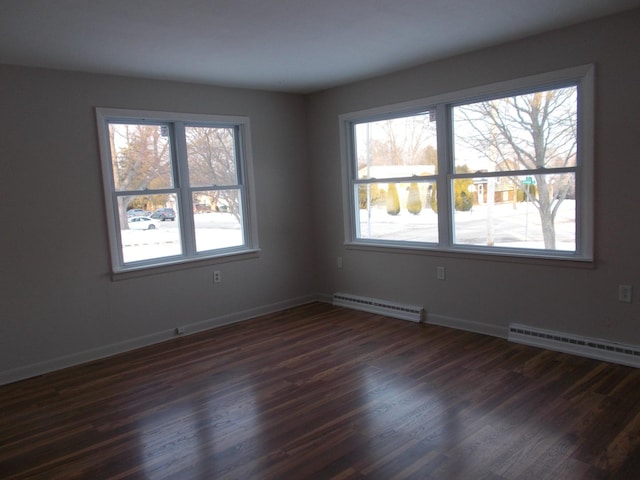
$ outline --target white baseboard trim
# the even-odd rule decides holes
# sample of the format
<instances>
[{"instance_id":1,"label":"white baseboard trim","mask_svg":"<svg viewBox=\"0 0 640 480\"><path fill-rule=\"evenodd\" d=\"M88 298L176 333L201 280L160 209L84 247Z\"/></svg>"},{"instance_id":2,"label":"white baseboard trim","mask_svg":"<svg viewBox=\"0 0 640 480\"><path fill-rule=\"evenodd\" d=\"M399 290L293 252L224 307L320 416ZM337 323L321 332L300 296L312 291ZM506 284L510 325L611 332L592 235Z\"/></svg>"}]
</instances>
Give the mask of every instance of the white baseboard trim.
<instances>
[{"instance_id":1,"label":"white baseboard trim","mask_svg":"<svg viewBox=\"0 0 640 480\"><path fill-rule=\"evenodd\" d=\"M176 338L174 328L131 339L63 356L13 369L0 372L0 385L11 383L77 365L123 353ZM204 331L210 329L243 321L320 300L317 296L309 295L249 309L189 324L183 325L184 329L182 336Z\"/></svg>"},{"instance_id":2,"label":"white baseboard trim","mask_svg":"<svg viewBox=\"0 0 640 480\"><path fill-rule=\"evenodd\" d=\"M587 337L551 330L542 329L520 324L510 324L508 340L514 342L541 348L623 365L640 368L640 346L618 343L591 337Z\"/></svg>"},{"instance_id":3,"label":"white baseboard trim","mask_svg":"<svg viewBox=\"0 0 640 480\"><path fill-rule=\"evenodd\" d=\"M437 314L427 314L426 322L425 323L438 325L457 329L506 339L508 335L508 327L489 324Z\"/></svg>"},{"instance_id":4,"label":"white baseboard trim","mask_svg":"<svg viewBox=\"0 0 640 480\"><path fill-rule=\"evenodd\" d=\"M509 341L545 349L617 364L640 368L640 357L637 352L640 346L617 344L607 341L549 330L515 324L508 326L499 326L447 316L434 314L428 314L426 322L432 324L503 338ZM521 333L526 330L531 333Z\"/></svg>"},{"instance_id":5,"label":"white baseboard trim","mask_svg":"<svg viewBox=\"0 0 640 480\"><path fill-rule=\"evenodd\" d=\"M0 372L0 385L11 383L55 371L133 350L176 338L175 330L171 329L103 346ZM555 342L544 342L536 340L510 338L510 327L500 326L437 314L427 314L426 323L507 339L539 347L635 367L640 367L637 359L629 359L611 352L595 351ZM332 304L333 295L317 294L305 296L261 306L185 325L183 336L277 312L316 301Z\"/></svg>"},{"instance_id":6,"label":"white baseboard trim","mask_svg":"<svg viewBox=\"0 0 640 480\"><path fill-rule=\"evenodd\" d=\"M317 295L316 293L315 299L316 301L329 304L333 304L333 295L329 294L318 293Z\"/></svg>"}]
</instances>

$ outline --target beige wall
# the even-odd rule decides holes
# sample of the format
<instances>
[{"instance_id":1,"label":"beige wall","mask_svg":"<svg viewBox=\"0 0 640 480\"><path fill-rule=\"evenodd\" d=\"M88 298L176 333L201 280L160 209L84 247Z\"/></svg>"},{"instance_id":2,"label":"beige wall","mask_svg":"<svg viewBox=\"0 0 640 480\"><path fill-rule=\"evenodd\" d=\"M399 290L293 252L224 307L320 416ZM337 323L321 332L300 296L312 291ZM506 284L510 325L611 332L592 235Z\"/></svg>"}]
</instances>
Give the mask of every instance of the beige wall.
<instances>
[{"instance_id":1,"label":"beige wall","mask_svg":"<svg viewBox=\"0 0 640 480\"><path fill-rule=\"evenodd\" d=\"M314 182L319 289L324 293L345 292L424 306L431 320L502 335L509 323L513 322L627 343L640 345L640 257L638 245L640 225L638 221L640 169L640 96L637 92L640 79L640 9L625 14L454 58L312 95L309 103L310 147ZM500 261L487 256L384 253L344 247L344 237L338 115L393 103L402 102L511 79L591 63L596 65L595 191L595 263L589 268L527 261L519 262ZM634 284L636 297L631 305L617 302L617 284ZM447 280L436 280L436 266L447 268ZM344 269L336 269L337 256L343 257Z\"/></svg>"}]
</instances>

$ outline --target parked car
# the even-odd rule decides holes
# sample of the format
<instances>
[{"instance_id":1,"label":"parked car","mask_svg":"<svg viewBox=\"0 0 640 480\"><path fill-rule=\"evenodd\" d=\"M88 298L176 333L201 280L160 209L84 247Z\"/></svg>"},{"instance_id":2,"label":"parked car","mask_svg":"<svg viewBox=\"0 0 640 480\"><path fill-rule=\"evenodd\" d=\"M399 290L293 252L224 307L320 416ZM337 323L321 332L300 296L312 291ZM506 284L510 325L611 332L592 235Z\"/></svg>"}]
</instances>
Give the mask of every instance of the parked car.
<instances>
[{"instance_id":1,"label":"parked car","mask_svg":"<svg viewBox=\"0 0 640 480\"><path fill-rule=\"evenodd\" d=\"M137 230L151 230L156 229L160 222L147 216L135 216L128 219L128 225L130 229Z\"/></svg>"},{"instance_id":2,"label":"parked car","mask_svg":"<svg viewBox=\"0 0 640 480\"><path fill-rule=\"evenodd\" d=\"M210 205L204 204L195 204L194 207L194 213L208 213L212 212L212 209Z\"/></svg>"},{"instance_id":3,"label":"parked car","mask_svg":"<svg viewBox=\"0 0 640 480\"><path fill-rule=\"evenodd\" d=\"M167 220L174 221L176 217L175 211L171 208L160 208L155 211L149 218L165 221Z\"/></svg>"},{"instance_id":4,"label":"parked car","mask_svg":"<svg viewBox=\"0 0 640 480\"><path fill-rule=\"evenodd\" d=\"M127 211L127 215L130 219L132 217L143 216L148 216L152 213L148 211L143 209L131 209Z\"/></svg>"}]
</instances>

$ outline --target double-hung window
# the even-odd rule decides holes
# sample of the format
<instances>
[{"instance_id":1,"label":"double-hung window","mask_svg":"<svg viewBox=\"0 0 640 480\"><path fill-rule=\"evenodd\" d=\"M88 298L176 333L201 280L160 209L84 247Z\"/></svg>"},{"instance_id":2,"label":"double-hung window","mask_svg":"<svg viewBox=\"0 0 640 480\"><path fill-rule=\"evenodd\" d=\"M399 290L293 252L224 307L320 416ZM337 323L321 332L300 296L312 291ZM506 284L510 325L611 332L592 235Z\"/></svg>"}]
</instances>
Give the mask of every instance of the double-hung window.
<instances>
[{"instance_id":1,"label":"double-hung window","mask_svg":"<svg viewBox=\"0 0 640 480\"><path fill-rule=\"evenodd\" d=\"M341 116L345 186L346 242L352 245L439 250L582 260L592 260L593 106L593 67L585 66L410 102Z\"/></svg>"},{"instance_id":2,"label":"double-hung window","mask_svg":"<svg viewBox=\"0 0 640 480\"><path fill-rule=\"evenodd\" d=\"M249 118L145 112L98 108L97 114L105 197L114 273L233 254L245 253L256 249L256 238L251 203Z\"/></svg>"}]
</instances>

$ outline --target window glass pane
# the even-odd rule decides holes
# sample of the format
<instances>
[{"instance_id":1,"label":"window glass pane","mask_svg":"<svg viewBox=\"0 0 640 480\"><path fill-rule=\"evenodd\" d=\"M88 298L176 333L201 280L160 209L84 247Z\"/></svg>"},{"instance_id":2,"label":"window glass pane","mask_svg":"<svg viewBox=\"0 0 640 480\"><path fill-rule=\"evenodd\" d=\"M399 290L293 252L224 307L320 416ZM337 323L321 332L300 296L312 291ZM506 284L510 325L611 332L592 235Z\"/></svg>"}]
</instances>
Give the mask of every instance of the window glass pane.
<instances>
[{"instance_id":1,"label":"window glass pane","mask_svg":"<svg viewBox=\"0 0 640 480\"><path fill-rule=\"evenodd\" d=\"M124 263L140 261L174 256L182 253L180 229L180 222L175 220L179 214L176 198L174 194L152 195L140 196L118 196L118 209L121 246Z\"/></svg>"},{"instance_id":2,"label":"window glass pane","mask_svg":"<svg viewBox=\"0 0 640 480\"><path fill-rule=\"evenodd\" d=\"M231 185L238 185L238 180L236 167L235 128L227 127L187 126L185 132L186 136L190 185L193 187Z\"/></svg>"},{"instance_id":3,"label":"window glass pane","mask_svg":"<svg viewBox=\"0 0 640 480\"><path fill-rule=\"evenodd\" d=\"M109 123L109 138L114 181L116 191L133 191L138 190L172 188L174 184L171 160L171 149L168 125L126 124Z\"/></svg>"},{"instance_id":4,"label":"window glass pane","mask_svg":"<svg viewBox=\"0 0 640 480\"><path fill-rule=\"evenodd\" d=\"M437 141L435 111L422 113L400 118L388 119L379 121L355 124L354 129L357 179L376 179L434 175L437 171Z\"/></svg>"},{"instance_id":5,"label":"window glass pane","mask_svg":"<svg viewBox=\"0 0 640 480\"><path fill-rule=\"evenodd\" d=\"M197 252L240 246L244 245L244 237L242 227L242 210L240 202L240 192L238 189L193 192L194 217L196 248Z\"/></svg>"},{"instance_id":6,"label":"window glass pane","mask_svg":"<svg viewBox=\"0 0 640 480\"><path fill-rule=\"evenodd\" d=\"M527 170L545 168L572 167L576 165L577 127L577 87L568 87L458 106L453 108L454 145L455 155L454 160L456 173L482 171L493 172Z\"/></svg>"},{"instance_id":7,"label":"window glass pane","mask_svg":"<svg viewBox=\"0 0 640 480\"><path fill-rule=\"evenodd\" d=\"M437 243L438 239L438 220L435 199L435 182L425 182L407 183L385 183L363 184L357 185L355 192L358 209L356 216L356 224L357 238L364 239L375 239L397 241Z\"/></svg>"},{"instance_id":8,"label":"window glass pane","mask_svg":"<svg viewBox=\"0 0 640 480\"><path fill-rule=\"evenodd\" d=\"M568 251L576 251L576 222L575 177L573 173L528 176L498 177L463 179L453 180L453 187L455 203L454 216L454 243L483 246Z\"/></svg>"}]
</instances>

